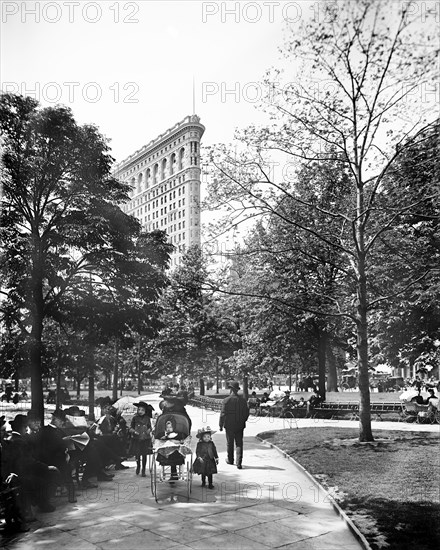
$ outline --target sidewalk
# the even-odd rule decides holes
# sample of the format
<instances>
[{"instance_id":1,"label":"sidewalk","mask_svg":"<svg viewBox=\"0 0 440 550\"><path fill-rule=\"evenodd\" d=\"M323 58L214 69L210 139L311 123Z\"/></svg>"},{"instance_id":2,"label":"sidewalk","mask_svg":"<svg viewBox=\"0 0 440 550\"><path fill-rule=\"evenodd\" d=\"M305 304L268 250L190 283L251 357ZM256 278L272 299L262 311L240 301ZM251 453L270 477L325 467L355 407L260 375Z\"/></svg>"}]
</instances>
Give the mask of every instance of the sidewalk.
<instances>
[{"instance_id":1,"label":"sidewalk","mask_svg":"<svg viewBox=\"0 0 440 550\"><path fill-rule=\"evenodd\" d=\"M200 476L194 475L190 503L186 499L186 490L184 482L177 482L174 489L169 483L158 483L158 504L151 495L150 477L142 478L134 475L134 462L128 462L132 469L116 472L113 482L100 483L98 488L79 493L77 504L67 504L67 497L59 497L53 500L57 508L54 513L38 515L38 522L31 523L31 531L6 542L7 550L32 550L37 549L90 550L120 548L125 550L152 549L259 549L276 548L306 550L353 550L361 547L345 523L303 472L277 451L257 441L254 436L258 433L290 427L296 430L297 422L289 420L250 417L245 434L243 469L239 470L225 463L226 442L224 432L217 432L213 437L220 455L219 472L214 478L215 490L200 488ZM200 425L208 424L214 429L218 429L218 413L187 407L193 422L193 434ZM347 421L319 421L300 419L297 426L337 425L353 427L358 424ZM373 428L393 429L390 422L375 422ZM428 431L438 430L439 426L417 426ZM411 429L411 425L400 423L398 428ZM158 399L155 395L150 401L157 408Z\"/></svg>"},{"instance_id":2,"label":"sidewalk","mask_svg":"<svg viewBox=\"0 0 440 550\"><path fill-rule=\"evenodd\" d=\"M213 437L220 456L219 472L214 478L215 490L201 489L199 476L194 476L191 498L187 503L185 483L179 482L173 487L168 483L158 483L158 504L152 497L149 478L137 477L134 472L134 462L128 463L133 468L123 471L116 471L114 481L99 484L98 488L80 492L77 504L67 504L67 496L54 499L57 509L51 514L39 514L37 522L30 524L31 531L3 541L8 550L54 549L61 547L65 550L92 550L118 548L126 550L173 548L212 549L250 549L277 548L305 550L352 550L362 548L343 520L339 518L326 498L300 469L274 449L257 441L254 436L258 433L286 428L321 426L356 427L356 422L332 420L261 418L250 417L245 433L243 471L225 463L226 442L224 432L217 432ZM193 434L199 426L208 424L214 429L218 429L218 413L187 407L193 422ZM373 422L373 429L400 429L406 431L414 430L415 425L393 422ZM417 431L439 431L439 426L417 425ZM150 401L157 409L158 397L153 395Z\"/></svg>"},{"instance_id":3,"label":"sidewalk","mask_svg":"<svg viewBox=\"0 0 440 550\"><path fill-rule=\"evenodd\" d=\"M118 548L126 550L174 548L211 549L259 549L276 548L310 550L353 550L361 547L344 522L301 470L275 450L257 441L253 435L263 431L285 427L282 419L251 419L245 432L244 458L242 471L225 463L226 438L223 432L217 432L213 437L220 455L219 472L214 478L215 490L201 489L199 476L194 476L190 503L186 498L186 489L183 482L177 482L174 489L167 482L158 484L158 504L151 495L150 477L143 478L135 475L134 468L115 472L114 481L98 483L100 487L79 493L77 504L67 504L67 496L54 499L57 509L51 514L39 514L37 522L30 524L31 531L17 536L5 543L8 550L32 550L36 548L72 550L90 550ZM193 422L193 431L203 424L210 424L213 429L218 429L218 413L187 407ZM150 402L156 406L159 400L155 395Z\"/></svg>"}]
</instances>

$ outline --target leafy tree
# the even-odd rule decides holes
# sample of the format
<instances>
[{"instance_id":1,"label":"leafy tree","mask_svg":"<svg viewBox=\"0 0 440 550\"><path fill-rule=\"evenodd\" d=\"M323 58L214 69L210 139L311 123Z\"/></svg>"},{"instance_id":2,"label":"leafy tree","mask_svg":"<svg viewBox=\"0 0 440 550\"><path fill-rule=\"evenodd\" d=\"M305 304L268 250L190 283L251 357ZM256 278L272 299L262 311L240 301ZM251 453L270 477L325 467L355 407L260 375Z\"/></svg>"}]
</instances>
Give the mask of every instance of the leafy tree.
<instances>
[{"instance_id":1,"label":"leafy tree","mask_svg":"<svg viewBox=\"0 0 440 550\"><path fill-rule=\"evenodd\" d=\"M107 142L93 125L77 125L70 110L64 107L39 108L36 100L5 93L0 99L0 129L3 141L2 204L2 269L4 276L5 311L15 311L15 320L27 333L30 352L32 405L43 417L42 370L43 327L45 318L64 319L71 314L71 321L91 320L90 314L109 330L116 317L116 306L126 298L130 306L141 303L146 294L150 304L163 284L163 270L168 260L169 248L160 236L142 236L138 221L122 212L118 205L128 200L128 186L115 180L110 173L113 162ZM135 286L139 297L129 295ZM90 294L86 283L94 287ZM87 301L85 294L95 296ZM144 240L146 246L138 246ZM69 314L71 308L77 310Z\"/></svg>"},{"instance_id":2,"label":"leafy tree","mask_svg":"<svg viewBox=\"0 0 440 550\"><path fill-rule=\"evenodd\" d=\"M334 249L345 261L345 269L353 275L355 302L346 304L343 312L356 328L360 399L360 441L373 441L370 411L368 330L370 308L375 307L373 265L375 248L381 236L397 224L400 216L432 200L430 192L413 204L410 196L394 210L384 207L381 199L390 184L388 176L407 149L421 141L432 117L429 104L414 93L430 83L436 67L437 50L432 45L433 29L426 25L422 35L414 30L415 18L410 15L409 4L404 4L398 16L390 17L391 4L368 0L357 2L339 2L337 11L327 10L325 16L303 21L300 29L293 29L284 47L287 68L268 73L265 85L271 91L266 105L273 121L272 127L249 127L237 135L242 146L233 153L224 146L216 146L210 153L215 176L210 189L211 206L217 207L228 202L234 225L244 218L268 213L280 216L277 205L288 197L308 214L284 220L305 235L312 235ZM327 207L303 197L301 193L277 178L269 168L274 156L281 153L294 163L306 164L312 162L336 164L348 175L351 189L350 200L342 203L329 203ZM333 219L340 229L329 239L326 231L316 227L315 221L322 213ZM417 274L407 284L412 284L418 279Z\"/></svg>"},{"instance_id":3,"label":"leafy tree","mask_svg":"<svg viewBox=\"0 0 440 550\"><path fill-rule=\"evenodd\" d=\"M199 376L202 394L204 390L204 377L215 370L218 356L224 354L225 328L213 292L208 290L207 283L209 275L206 261L199 246L193 246L188 249L182 260L182 264L170 274L170 286L165 290L161 303L162 311L161 322L163 327L154 343L152 354L153 359L162 361L164 371L172 372L191 377Z\"/></svg>"},{"instance_id":4,"label":"leafy tree","mask_svg":"<svg viewBox=\"0 0 440 550\"><path fill-rule=\"evenodd\" d=\"M382 199L386 206L391 210L409 198L413 204L419 203L420 207L403 212L396 221L396 227L381 236L376 250L375 273L379 282L378 305L383 294L397 296L389 298L379 311L372 313L372 350L380 361L386 361L395 367L410 366L422 367L427 364L438 369L440 365L439 347L440 343L440 311L439 307L440 257L440 185L438 176L440 166L438 152L440 126L438 122L423 135L423 140L411 145L399 159L389 177L392 184L389 191ZM419 280L411 285L414 274L418 274ZM433 196L430 201L423 200L426 195ZM398 273L400 277L391 276Z\"/></svg>"}]
</instances>

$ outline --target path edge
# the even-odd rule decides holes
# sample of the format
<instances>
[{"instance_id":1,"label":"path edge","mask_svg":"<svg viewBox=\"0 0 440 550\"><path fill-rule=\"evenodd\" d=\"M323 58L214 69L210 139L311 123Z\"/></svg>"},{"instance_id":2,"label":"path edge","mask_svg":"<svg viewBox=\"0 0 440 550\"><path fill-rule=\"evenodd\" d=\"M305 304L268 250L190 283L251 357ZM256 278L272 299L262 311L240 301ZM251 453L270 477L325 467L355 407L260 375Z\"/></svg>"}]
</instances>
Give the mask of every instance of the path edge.
<instances>
[{"instance_id":1,"label":"path edge","mask_svg":"<svg viewBox=\"0 0 440 550\"><path fill-rule=\"evenodd\" d=\"M372 550L372 548L365 537L345 512L339 505L326 488L306 469L291 456L286 452L276 445L265 440L258 435L254 437L265 445L275 449L282 455L289 460L304 473L313 484L327 496L333 508L336 512L346 523L352 533L365 550Z\"/></svg>"}]
</instances>

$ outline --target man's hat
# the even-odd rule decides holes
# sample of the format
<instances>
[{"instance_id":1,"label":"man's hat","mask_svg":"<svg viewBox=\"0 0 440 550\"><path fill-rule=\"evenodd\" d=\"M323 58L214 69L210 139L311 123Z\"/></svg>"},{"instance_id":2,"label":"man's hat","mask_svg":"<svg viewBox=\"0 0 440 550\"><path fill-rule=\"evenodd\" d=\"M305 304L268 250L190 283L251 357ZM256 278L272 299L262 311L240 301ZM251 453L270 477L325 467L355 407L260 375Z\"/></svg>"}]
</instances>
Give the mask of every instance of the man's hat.
<instances>
[{"instance_id":1,"label":"man's hat","mask_svg":"<svg viewBox=\"0 0 440 550\"><path fill-rule=\"evenodd\" d=\"M27 424L28 420L26 415L21 414L17 414L14 419L10 423L12 430L16 432L20 432L23 428L27 426Z\"/></svg>"},{"instance_id":2,"label":"man's hat","mask_svg":"<svg viewBox=\"0 0 440 550\"><path fill-rule=\"evenodd\" d=\"M52 416L61 420L66 420L66 414L63 409L58 408L53 411Z\"/></svg>"},{"instance_id":3,"label":"man's hat","mask_svg":"<svg viewBox=\"0 0 440 550\"><path fill-rule=\"evenodd\" d=\"M204 434L208 433L211 435L217 432L215 431L217 430L213 430L208 426L206 426L206 427L198 429L196 436L196 437L200 439L202 438Z\"/></svg>"},{"instance_id":4,"label":"man's hat","mask_svg":"<svg viewBox=\"0 0 440 550\"><path fill-rule=\"evenodd\" d=\"M30 409L27 414L28 421L29 420L41 420L39 415L37 411L33 409Z\"/></svg>"},{"instance_id":5,"label":"man's hat","mask_svg":"<svg viewBox=\"0 0 440 550\"><path fill-rule=\"evenodd\" d=\"M234 390L235 391L239 391L240 389L239 382L237 381L232 381L228 383L228 388L230 388Z\"/></svg>"}]
</instances>

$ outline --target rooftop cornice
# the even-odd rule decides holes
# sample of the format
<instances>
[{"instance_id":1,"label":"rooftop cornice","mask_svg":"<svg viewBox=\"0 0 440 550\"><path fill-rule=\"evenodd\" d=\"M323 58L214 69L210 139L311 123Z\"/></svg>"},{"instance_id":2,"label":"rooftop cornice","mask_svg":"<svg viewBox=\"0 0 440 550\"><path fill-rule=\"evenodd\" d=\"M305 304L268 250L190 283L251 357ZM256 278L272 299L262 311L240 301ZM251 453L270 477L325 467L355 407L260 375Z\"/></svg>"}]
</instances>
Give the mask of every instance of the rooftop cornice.
<instances>
[{"instance_id":1,"label":"rooftop cornice","mask_svg":"<svg viewBox=\"0 0 440 550\"><path fill-rule=\"evenodd\" d=\"M161 134L128 157L115 165L113 171L118 172L125 170L133 163L137 162L141 157L152 152L159 147L164 145L166 141L171 140L174 136L182 131L192 127L195 127L201 130L203 135L205 128L200 122L200 117L196 115L189 115Z\"/></svg>"}]
</instances>

